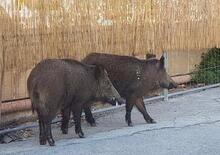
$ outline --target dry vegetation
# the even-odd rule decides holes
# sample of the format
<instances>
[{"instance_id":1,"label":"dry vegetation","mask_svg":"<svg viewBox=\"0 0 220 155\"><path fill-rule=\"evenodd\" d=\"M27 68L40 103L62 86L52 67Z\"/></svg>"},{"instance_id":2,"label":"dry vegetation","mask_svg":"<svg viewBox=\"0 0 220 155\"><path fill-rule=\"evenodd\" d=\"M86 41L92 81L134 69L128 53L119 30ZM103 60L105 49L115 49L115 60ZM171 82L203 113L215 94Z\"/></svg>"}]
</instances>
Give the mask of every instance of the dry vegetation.
<instances>
[{"instance_id":1,"label":"dry vegetation","mask_svg":"<svg viewBox=\"0 0 220 155\"><path fill-rule=\"evenodd\" d=\"M24 73L42 59L50 57L59 58L68 57L75 58L79 60L89 53L93 51L122 54L125 55L144 56L146 52L151 50L156 54L160 53L162 49L169 50L182 49L199 49L217 46L220 42L220 30L220 5L218 0L122 0L40 0L12 0L12 5L0 5L0 55L4 54L1 60L1 65L4 59L4 66L5 72L12 72L9 87L14 87L11 90L11 98L15 98L19 96L19 82L25 85L27 74ZM22 82L16 79L21 76L25 77Z\"/></svg>"}]
</instances>

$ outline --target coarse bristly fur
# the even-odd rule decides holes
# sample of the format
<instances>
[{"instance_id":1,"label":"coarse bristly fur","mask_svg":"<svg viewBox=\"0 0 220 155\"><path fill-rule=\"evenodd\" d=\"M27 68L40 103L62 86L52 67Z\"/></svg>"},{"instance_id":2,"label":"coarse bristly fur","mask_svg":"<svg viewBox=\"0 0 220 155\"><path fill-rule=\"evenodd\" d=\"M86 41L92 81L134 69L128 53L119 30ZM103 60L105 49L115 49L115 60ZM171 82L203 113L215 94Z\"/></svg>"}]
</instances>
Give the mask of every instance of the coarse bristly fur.
<instances>
[{"instance_id":1,"label":"coarse bristly fur","mask_svg":"<svg viewBox=\"0 0 220 155\"><path fill-rule=\"evenodd\" d=\"M40 144L45 145L47 140L52 147L54 145L54 141L52 137L50 124L52 120L61 109L63 119L61 128L64 134L66 134L68 130L68 123L71 111L73 113L76 125L75 128L75 132L80 136L78 137L83 137L84 135L81 129L80 118L83 108L85 109L85 113L89 116L86 120L91 124L95 124L94 120L90 117L91 111L87 109L91 106L87 104L91 102L91 101L100 100L102 101L116 99L122 101L120 96L112 84L108 77L107 73L103 67L91 65L86 65L74 60L68 59L47 59L40 62L31 72L28 78L27 83L28 90L29 94L32 104L32 111L36 110L39 119L40 133L39 137L40 139Z\"/></svg>"},{"instance_id":2,"label":"coarse bristly fur","mask_svg":"<svg viewBox=\"0 0 220 155\"><path fill-rule=\"evenodd\" d=\"M107 71L110 79L114 86L122 97L126 99L126 114L125 119L129 126L132 126L131 117L131 111L134 104L143 115L147 123L155 123L155 121L151 118L147 112L143 101L143 97L148 95L148 94L161 88L167 88L169 89L174 88L177 86L167 73L164 66L164 57L162 56L159 60L155 58L155 55L146 55L146 60L142 60L129 56L123 56L110 54L96 53L91 53L82 60L83 63L94 65L102 65Z\"/></svg>"}]
</instances>

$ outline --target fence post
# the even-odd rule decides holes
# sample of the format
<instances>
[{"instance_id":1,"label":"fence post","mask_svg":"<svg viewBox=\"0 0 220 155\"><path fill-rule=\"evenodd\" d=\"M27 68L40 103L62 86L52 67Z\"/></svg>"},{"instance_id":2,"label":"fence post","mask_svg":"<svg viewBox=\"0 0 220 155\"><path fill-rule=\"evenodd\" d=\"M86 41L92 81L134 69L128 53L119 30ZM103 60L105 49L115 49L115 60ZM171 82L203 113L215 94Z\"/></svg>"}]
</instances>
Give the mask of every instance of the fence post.
<instances>
[{"instance_id":1,"label":"fence post","mask_svg":"<svg viewBox=\"0 0 220 155\"><path fill-rule=\"evenodd\" d=\"M163 55L165 59L165 66L167 72L168 70L168 53L165 51L163 54ZM164 97L164 101L168 101L168 89L164 89L163 93Z\"/></svg>"},{"instance_id":2,"label":"fence post","mask_svg":"<svg viewBox=\"0 0 220 155\"><path fill-rule=\"evenodd\" d=\"M4 62L4 58L5 54L4 45L3 47L4 43L3 45L4 39L3 35L2 33L0 40L1 38L1 40L0 44L1 42L0 51L0 127L1 125L1 114L2 100L3 85L4 71L4 64L5 66Z\"/></svg>"}]
</instances>

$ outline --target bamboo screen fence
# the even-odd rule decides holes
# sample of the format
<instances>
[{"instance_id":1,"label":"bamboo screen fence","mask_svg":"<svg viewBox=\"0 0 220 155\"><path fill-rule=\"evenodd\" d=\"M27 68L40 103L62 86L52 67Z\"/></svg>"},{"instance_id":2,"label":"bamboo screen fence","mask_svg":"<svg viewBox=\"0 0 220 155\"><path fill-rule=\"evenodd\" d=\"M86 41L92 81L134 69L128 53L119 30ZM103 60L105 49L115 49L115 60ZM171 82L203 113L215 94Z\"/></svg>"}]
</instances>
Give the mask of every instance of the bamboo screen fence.
<instances>
[{"instance_id":1,"label":"bamboo screen fence","mask_svg":"<svg viewBox=\"0 0 220 155\"><path fill-rule=\"evenodd\" d=\"M150 51L159 55L162 49L169 51L178 50L195 50L205 49L216 46L218 47L220 42L220 0L61 0L0 0L0 52L1 92L3 100L23 97L27 96L26 87L26 81L28 74L35 64L45 58L59 58L70 57L80 60L89 53L94 51L99 52L115 53L123 55L143 56Z\"/></svg>"}]
</instances>

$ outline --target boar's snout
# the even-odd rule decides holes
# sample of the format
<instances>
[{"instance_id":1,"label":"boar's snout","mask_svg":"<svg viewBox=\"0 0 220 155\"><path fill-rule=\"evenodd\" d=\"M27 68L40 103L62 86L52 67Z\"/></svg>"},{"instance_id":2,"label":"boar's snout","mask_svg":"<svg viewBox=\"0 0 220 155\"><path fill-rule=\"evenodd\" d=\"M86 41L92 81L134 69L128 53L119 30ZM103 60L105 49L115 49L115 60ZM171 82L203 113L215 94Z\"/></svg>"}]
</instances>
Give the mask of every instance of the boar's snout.
<instances>
[{"instance_id":1,"label":"boar's snout","mask_svg":"<svg viewBox=\"0 0 220 155\"><path fill-rule=\"evenodd\" d=\"M120 97L121 98L111 98L113 99L106 101L109 103L113 105L117 105L116 104L117 101L119 105L124 104L125 104L125 99L124 99Z\"/></svg>"},{"instance_id":2,"label":"boar's snout","mask_svg":"<svg viewBox=\"0 0 220 155\"><path fill-rule=\"evenodd\" d=\"M109 101L108 99L108 103L113 104L111 105L116 105L116 103L117 101L119 105L126 103L125 102L125 101L120 95L116 89L115 89L113 85L112 84L112 88L111 89L113 93L114 94L112 98L111 97Z\"/></svg>"},{"instance_id":3,"label":"boar's snout","mask_svg":"<svg viewBox=\"0 0 220 155\"><path fill-rule=\"evenodd\" d=\"M177 84L174 82L173 82L169 84L168 89L170 89L177 88Z\"/></svg>"},{"instance_id":4,"label":"boar's snout","mask_svg":"<svg viewBox=\"0 0 220 155\"><path fill-rule=\"evenodd\" d=\"M177 88L178 85L174 82L176 81L172 81L174 80L167 74L167 80L164 80L160 82L160 87L167 89L170 89Z\"/></svg>"},{"instance_id":5,"label":"boar's snout","mask_svg":"<svg viewBox=\"0 0 220 155\"><path fill-rule=\"evenodd\" d=\"M170 76L170 83L168 89L178 88L177 87L178 85L177 84Z\"/></svg>"},{"instance_id":6,"label":"boar's snout","mask_svg":"<svg viewBox=\"0 0 220 155\"><path fill-rule=\"evenodd\" d=\"M160 82L160 87L166 89L170 89L177 88L177 84L173 83L167 83L169 84L161 83Z\"/></svg>"}]
</instances>

